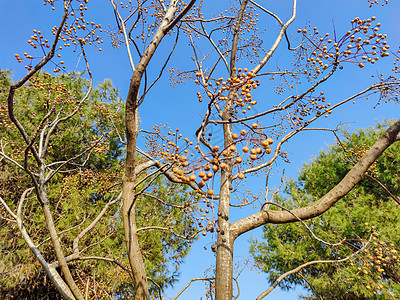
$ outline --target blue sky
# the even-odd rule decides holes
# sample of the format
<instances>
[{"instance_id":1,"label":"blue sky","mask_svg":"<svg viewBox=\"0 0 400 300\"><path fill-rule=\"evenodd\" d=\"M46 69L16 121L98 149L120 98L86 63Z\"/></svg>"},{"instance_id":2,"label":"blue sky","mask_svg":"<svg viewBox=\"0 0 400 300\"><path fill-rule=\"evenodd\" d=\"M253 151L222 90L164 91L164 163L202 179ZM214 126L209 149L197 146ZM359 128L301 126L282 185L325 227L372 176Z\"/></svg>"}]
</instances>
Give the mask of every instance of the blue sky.
<instances>
[{"instance_id":1,"label":"blue sky","mask_svg":"<svg viewBox=\"0 0 400 300\"><path fill-rule=\"evenodd\" d=\"M350 20L356 17L369 18L374 15L381 24L381 31L388 34L392 50L396 49L400 43L400 19L398 15L400 8L400 1L392 0L385 6L376 5L370 10L367 0L341 0L333 1L299 0L297 18L288 31L296 37L296 28L303 28L309 21L312 26L317 26L320 31L333 33L333 26L339 36L347 31L350 25ZM56 3L56 8L53 12L49 6L43 6L42 1L20 0L0 0L0 34L2 41L0 48L0 68L12 69L15 81L25 74L24 64L18 64L13 55L31 51L26 42L32 34L33 29L40 30L51 39L50 28L59 23L59 18L62 12L60 1ZM183 135L192 139L205 109L205 104L196 103L196 88L192 82L170 88L167 72L161 81L149 94L141 109L142 128L150 129L153 124L168 123L171 128L180 128ZM86 50L95 83L109 77L119 90L121 98L125 98L131 74L130 67L124 47L118 50L109 47L109 39L104 35L103 52L91 47ZM346 124L353 130L370 126L383 118L398 118L399 105L392 103L380 105L373 109L377 99L372 97L368 100L362 100L353 105L347 105L337 110L328 119L320 120L316 126L335 128L340 123ZM285 147L289 154L291 164L278 163L277 168L280 172L285 167L287 175L295 177L299 168L321 149L334 142L334 138L330 133L307 132L297 136ZM360 69L348 65L329 83L323 86L325 93L333 99L342 99L360 89L367 87L371 82L365 74L390 70L390 60ZM204 277L204 271L213 264L213 256L209 248L211 241L206 238L196 242L181 269L181 279L175 288L167 290L168 296L173 297L192 277ZM246 269L239 279L242 299L253 299L267 287L265 275ZM102 24L105 29L109 23L114 28L114 21L110 3L105 0L92 1L88 5L87 18ZM260 0L259 3L276 13L285 21L290 15L291 11L291 1L287 0L274 1ZM260 236L261 228L239 238L235 245L235 263L248 257L248 241L251 236ZM170 48L172 39L166 39L162 44L150 66L149 76L156 76L159 65ZM282 44L265 69L273 70L276 65L287 64L293 57ZM171 67L178 65L191 68L190 48L182 46L178 52L174 54L171 60ZM84 70L84 64L77 54L68 49L62 54L68 69ZM179 299L200 299L204 294L204 283L197 282ZM277 31L277 27L274 21L270 20L265 23L267 31L261 38L265 40L265 47L269 46ZM296 299L301 290L296 290L289 293L276 289L268 299ZM267 82L257 92L256 96L262 99L276 99ZM221 1L206 2L212 4L208 10L229 6L230 1ZM248 208L235 213L237 218L251 212ZM257 191L262 187L254 183L250 188ZM278 171L277 176L273 181L271 187L279 183ZM40 51L33 54L40 56Z\"/></svg>"}]
</instances>

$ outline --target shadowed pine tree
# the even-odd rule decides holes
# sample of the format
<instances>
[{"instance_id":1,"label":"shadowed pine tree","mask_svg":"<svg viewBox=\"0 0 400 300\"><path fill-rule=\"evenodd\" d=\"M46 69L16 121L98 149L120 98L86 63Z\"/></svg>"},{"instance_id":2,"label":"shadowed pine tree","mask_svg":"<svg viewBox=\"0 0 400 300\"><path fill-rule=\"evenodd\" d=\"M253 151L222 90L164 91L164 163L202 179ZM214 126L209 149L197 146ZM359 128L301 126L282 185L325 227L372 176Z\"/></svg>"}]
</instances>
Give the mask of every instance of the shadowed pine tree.
<instances>
[{"instance_id":1,"label":"shadowed pine tree","mask_svg":"<svg viewBox=\"0 0 400 300\"><path fill-rule=\"evenodd\" d=\"M258 267L268 275L268 280L272 285L279 276L310 261L316 261L316 263L305 267L297 273L288 276L279 284L287 289L300 285L309 290L311 294L304 299L396 299L400 293L400 267L398 257L400 246L400 235L398 229L400 222L398 211L400 203L400 179L399 175L400 146L396 144L390 147L369 169L359 184L339 202L327 212L321 216L305 222L317 237L330 243L340 243L336 246L328 245L314 238L303 224L268 225L264 227L264 240L253 240L251 251ZM285 193L276 199L277 203L289 209L305 205L319 198L335 186L348 171L357 159L364 153L392 122L385 122L376 126L350 134L344 132L346 139L333 145L326 151L321 151L318 156L302 168L297 181L288 178ZM363 243L367 243L363 251L353 254L363 247ZM321 262L328 260L337 260L337 262ZM340 261L352 255L348 260Z\"/></svg>"}]
</instances>

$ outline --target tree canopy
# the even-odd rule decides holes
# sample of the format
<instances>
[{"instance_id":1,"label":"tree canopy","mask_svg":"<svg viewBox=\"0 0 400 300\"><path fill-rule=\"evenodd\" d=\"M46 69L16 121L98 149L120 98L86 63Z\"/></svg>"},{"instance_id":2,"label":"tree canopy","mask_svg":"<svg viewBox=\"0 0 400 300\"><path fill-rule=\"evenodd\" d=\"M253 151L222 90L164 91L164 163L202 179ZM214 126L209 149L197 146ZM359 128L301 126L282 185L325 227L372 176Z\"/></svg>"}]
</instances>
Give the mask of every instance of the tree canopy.
<instances>
[{"instance_id":1,"label":"tree canopy","mask_svg":"<svg viewBox=\"0 0 400 300\"><path fill-rule=\"evenodd\" d=\"M288 289L300 284L312 294L306 299L388 299L400 294L400 272L397 253L400 249L400 236L398 229L400 222L398 211L400 203L400 180L399 176L400 146L396 144L390 147L368 170L359 184L339 202L322 216L306 221L307 228L302 223L279 225L264 225L264 240L254 240L251 247L252 254L259 268L268 275L268 280L271 284L283 274L311 261L316 261L316 263L305 267L297 274L292 274L283 279L281 286ZM350 134L344 131L345 139L329 147L328 151L322 151L309 163L304 165L297 180L287 179L285 191L276 198L276 202L288 209L304 206L318 199L338 183L360 156L364 155L366 149L370 147L379 135L393 122L389 121L366 129L362 129ZM322 242L310 234L309 229L317 237L328 243ZM350 256L346 261L340 261Z\"/></svg>"}]
</instances>

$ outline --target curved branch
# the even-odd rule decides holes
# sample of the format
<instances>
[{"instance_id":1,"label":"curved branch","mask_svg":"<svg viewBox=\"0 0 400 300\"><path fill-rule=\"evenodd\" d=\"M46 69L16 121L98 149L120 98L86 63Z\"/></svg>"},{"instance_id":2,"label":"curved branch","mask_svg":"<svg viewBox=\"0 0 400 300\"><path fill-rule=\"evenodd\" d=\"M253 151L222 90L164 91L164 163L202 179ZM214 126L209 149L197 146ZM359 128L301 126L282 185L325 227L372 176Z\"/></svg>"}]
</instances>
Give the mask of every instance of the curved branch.
<instances>
[{"instance_id":1,"label":"curved branch","mask_svg":"<svg viewBox=\"0 0 400 300\"><path fill-rule=\"evenodd\" d=\"M74 253L79 253L79 241L91 230L92 230L101 219L107 211L110 206L114 204L121 199L122 193L120 193L119 196L112 200L110 198L110 201L105 205L101 211L93 221L81 232L76 236L73 242L73 249Z\"/></svg>"},{"instance_id":2,"label":"curved branch","mask_svg":"<svg viewBox=\"0 0 400 300\"><path fill-rule=\"evenodd\" d=\"M132 55L130 50L129 41L126 30L126 28L125 24L126 20L123 20L118 10L117 6L114 1L115 0L110 0L113 7L115 13L118 17L119 21L121 22L122 30L124 37L127 51L131 67L132 71L135 72L135 67L133 62ZM128 16L127 21L129 18Z\"/></svg>"},{"instance_id":3,"label":"curved branch","mask_svg":"<svg viewBox=\"0 0 400 300\"><path fill-rule=\"evenodd\" d=\"M209 281L214 280L215 280L215 277L211 277L207 278L197 278L191 279L187 285L179 292L177 296L176 296L171 300L176 300L192 283L196 281L205 280Z\"/></svg>"},{"instance_id":4,"label":"curved branch","mask_svg":"<svg viewBox=\"0 0 400 300\"><path fill-rule=\"evenodd\" d=\"M275 51L279 45L282 39L282 38L290 24L295 20L296 16L296 14L297 0L293 0L293 4L292 15L290 19L285 23L283 24L279 33L274 43L270 49L259 63L252 71L256 75L263 67L268 61L272 56Z\"/></svg>"},{"instance_id":5,"label":"curved branch","mask_svg":"<svg viewBox=\"0 0 400 300\"><path fill-rule=\"evenodd\" d=\"M36 65L21 79L17 82L10 86L9 92L7 98L8 112L10 119L16 126L20 132L25 141L29 145L31 142L29 136L22 125L14 115L14 97L15 91L23 85L35 74L53 58L55 53L55 50L65 23L68 16L68 12L69 6L71 1L64 1L64 11L62 19L55 35L53 43L51 49L48 54L44 56L42 60ZM36 149L32 145L31 150L34 157L37 162L41 161Z\"/></svg>"},{"instance_id":6,"label":"curved branch","mask_svg":"<svg viewBox=\"0 0 400 300\"><path fill-rule=\"evenodd\" d=\"M308 225L293 212L290 210L284 207L283 206L273 202L266 202L262 205L261 210L263 210L264 206L267 205L274 205L286 211L291 214L304 226L314 239L326 245L334 247L344 244L342 243L345 241L347 240L345 239L337 243L330 243L323 240L317 237Z\"/></svg>"},{"instance_id":7,"label":"curved branch","mask_svg":"<svg viewBox=\"0 0 400 300\"><path fill-rule=\"evenodd\" d=\"M334 204L351 191L354 186L361 180L368 169L383 152L391 145L397 141L397 136L400 131L400 120L398 120L383 133L382 135L358 162L353 167L339 183L326 194L314 203L304 207L292 210L293 213L302 220L304 220L319 216L332 207ZM290 213L285 211L264 210L256 213L252 215L237 221L231 225L232 234L235 238L244 233L268 223L278 224L294 222L299 220Z\"/></svg>"},{"instance_id":8,"label":"curved branch","mask_svg":"<svg viewBox=\"0 0 400 300\"><path fill-rule=\"evenodd\" d=\"M137 233L141 232L139 231L152 230L160 230L169 232L178 237L182 239L189 240L193 239L199 232L204 230L205 229L196 232L191 236L187 236L187 237L177 233L170 228L163 227L159 226L146 226L148 227L144 227L137 229Z\"/></svg>"},{"instance_id":9,"label":"curved branch","mask_svg":"<svg viewBox=\"0 0 400 300\"><path fill-rule=\"evenodd\" d=\"M377 179L372 176L368 174L363 175L376 183L383 189L384 189L387 194L398 204L400 205L400 198L392 193L391 192L384 184Z\"/></svg>"},{"instance_id":10,"label":"curved branch","mask_svg":"<svg viewBox=\"0 0 400 300\"><path fill-rule=\"evenodd\" d=\"M275 150L273 157L267 162L261 164L255 167L247 169L241 172L245 174L248 173L255 172L272 164L275 160L283 143L284 143L294 136L297 133L307 129L306 127L319 118L329 112L325 112L317 115L313 118L309 120L302 126L289 133L284 137L280 140ZM383 84L377 84L370 87L344 100L332 106L329 110L332 110L358 97L366 93L371 90L378 89L383 86L388 85L387 83ZM233 177L233 179L237 178L238 174ZM389 85L396 83L389 83ZM314 128L309 130L315 130ZM394 140L397 141L398 139Z\"/></svg>"},{"instance_id":11,"label":"curved branch","mask_svg":"<svg viewBox=\"0 0 400 300\"><path fill-rule=\"evenodd\" d=\"M252 0L250 0L250 2L262 10L276 19L282 28L284 25L284 24L278 16L270 11L266 9L254 1ZM288 50L289 50L293 51L298 49L298 48L302 46L302 43L300 43L300 45L294 48L291 48L291 46L286 30L284 33L288 46Z\"/></svg>"},{"instance_id":12,"label":"curved branch","mask_svg":"<svg viewBox=\"0 0 400 300\"><path fill-rule=\"evenodd\" d=\"M256 299L259 300L263 299L266 296L285 278L290 275L298 272L302 269L308 266L319 263L337 263L346 261L351 258L353 257L363 250L368 244L368 243L363 247L359 249L359 250L347 257L342 259L336 260L324 260L314 261L308 262L299 266L298 267L287 272L283 274L265 291L259 295Z\"/></svg>"},{"instance_id":13,"label":"curved branch","mask_svg":"<svg viewBox=\"0 0 400 300\"><path fill-rule=\"evenodd\" d=\"M182 209L183 208L185 207L181 205L178 205L170 204L164 201L160 198L152 194L146 193L141 193L141 195L151 198L157 201L166 206L168 206Z\"/></svg>"}]
</instances>

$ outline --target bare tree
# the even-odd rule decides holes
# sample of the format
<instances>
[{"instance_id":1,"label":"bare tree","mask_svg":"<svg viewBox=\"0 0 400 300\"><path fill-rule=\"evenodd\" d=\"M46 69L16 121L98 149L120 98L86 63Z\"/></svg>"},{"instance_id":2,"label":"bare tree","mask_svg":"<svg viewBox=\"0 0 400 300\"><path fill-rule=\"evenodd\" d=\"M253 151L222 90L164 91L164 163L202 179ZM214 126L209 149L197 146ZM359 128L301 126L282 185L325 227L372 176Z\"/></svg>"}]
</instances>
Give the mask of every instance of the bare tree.
<instances>
[{"instance_id":1,"label":"bare tree","mask_svg":"<svg viewBox=\"0 0 400 300\"><path fill-rule=\"evenodd\" d=\"M297 1L293 0L290 8L291 16L285 21L260 3L251 0L231 1L230 10L216 11L205 1L192 0L187 3L178 0L164 1L129 1L122 3L111 1L117 29L112 33L114 46L125 45L132 73L125 104L126 150L125 166L121 194L125 239L136 299L150 299L149 284L138 233L148 230L160 230L179 235L172 227L149 226L140 228L136 221L136 205L144 194L170 206L147 190L156 176L164 176L172 182L184 184L193 189L192 201L179 208L197 217L197 230L181 237L188 240L199 233L216 232L217 238L213 249L216 253L216 275L204 280L215 281L215 299L233 299L233 265L234 242L241 235L267 223L281 224L309 219L323 214L352 189L383 151L400 139L400 119L387 130L334 188L315 203L291 211L271 209L267 200L255 202L258 198L252 193L245 195L239 183L247 176L255 175L268 180L269 173L277 159L287 160L287 154L282 147L301 131L320 129L311 127L316 121L331 114L334 110L346 104L375 94L380 95L381 101L396 100L400 87L398 79L394 75L387 78L379 77L377 82L341 100L324 94L323 87L346 63L361 69L368 63L374 64L388 56L397 57L398 53L390 53L386 35L379 33L379 23L373 18L364 20L357 18L351 21L351 28L342 35L321 35L317 29L307 25L304 29L298 29L298 40L291 41L287 31L296 19ZM45 269L48 276L65 299L84 299L74 281L68 263L80 258L79 250L69 256L65 255L57 233L47 199L46 182L57 172L70 161L46 163L45 157L48 141L59 123L78 113L86 98L78 101L75 109L64 115L63 107L51 110L31 136L14 115L14 93L53 59L60 40L76 44L86 60L84 48L99 41L95 34L101 27L82 21L86 1L64 1L64 12L60 25L54 29L55 37L46 54L38 64L28 66L28 74L10 87L7 101L9 118L17 127L26 144L25 166L11 159L2 151L3 157L16 164L31 176L33 187L22 193L17 214L2 200L10 217L15 220L27 244ZM195 135L197 141L191 142L177 131L173 132L156 126L153 131L147 131L149 148L143 151L138 147L140 105L149 100L148 92L162 76L168 63L179 65L179 59L173 60L180 34L190 44L193 66L188 70L178 71L173 81L180 82L193 79L198 88L197 99L207 105ZM27 234L20 217L20 210L27 195L34 190L41 204L57 260L51 264L45 261ZM158 69L159 74L150 85L147 78L150 63L162 41L174 35L173 47ZM269 66L272 57L280 45L286 43L288 51L294 53L295 60L291 70ZM264 77L282 83L288 90L278 86L276 95L271 99L263 99L254 91L265 83ZM256 26L269 18L276 22L278 30L269 47L264 49L264 35ZM260 206L257 212L234 221L230 219L232 209L259 202ZM78 37L68 24L74 28L89 30L91 34ZM34 156L35 167L27 163L29 155ZM236 194L243 198L239 204L235 202ZM54 269L59 266L64 278ZM97 217L86 231L95 226ZM75 2L80 2L79 8L74 6ZM89 147L81 156L91 151ZM62 71L61 65L55 71Z\"/></svg>"}]
</instances>

